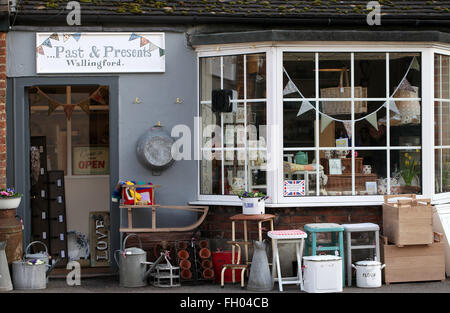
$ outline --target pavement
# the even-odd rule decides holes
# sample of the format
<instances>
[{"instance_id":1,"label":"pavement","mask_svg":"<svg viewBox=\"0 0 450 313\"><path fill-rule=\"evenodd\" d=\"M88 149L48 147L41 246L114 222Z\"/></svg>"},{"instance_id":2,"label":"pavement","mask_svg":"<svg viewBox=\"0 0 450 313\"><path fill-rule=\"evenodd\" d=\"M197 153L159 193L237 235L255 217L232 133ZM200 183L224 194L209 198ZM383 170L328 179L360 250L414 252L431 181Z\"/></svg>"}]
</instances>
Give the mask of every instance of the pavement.
<instances>
[{"instance_id":1,"label":"pavement","mask_svg":"<svg viewBox=\"0 0 450 313\"><path fill-rule=\"evenodd\" d=\"M152 286L148 286L140 288L124 288L119 286L119 280L118 276L104 276L106 277L82 278L80 286L68 286L65 279L50 279L46 289L42 290L30 290L24 291L14 290L9 293L178 293L189 294L222 293L250 293L252 292L241 288L239 284L226 284L224 288L220 288L220 284L208 282L193 284L189 284L183 283L181 287L171 288L160 288ZM450 276L443 282L438 281L434 282L394 283L388 286L383 284L380 288L366 289L353 286L344 288L343 293L450 293ZM294 285L284 286L285 293L303 293ZM274 288L270 293L279 293L277 283Z\"/></svg>"}]
</instances>

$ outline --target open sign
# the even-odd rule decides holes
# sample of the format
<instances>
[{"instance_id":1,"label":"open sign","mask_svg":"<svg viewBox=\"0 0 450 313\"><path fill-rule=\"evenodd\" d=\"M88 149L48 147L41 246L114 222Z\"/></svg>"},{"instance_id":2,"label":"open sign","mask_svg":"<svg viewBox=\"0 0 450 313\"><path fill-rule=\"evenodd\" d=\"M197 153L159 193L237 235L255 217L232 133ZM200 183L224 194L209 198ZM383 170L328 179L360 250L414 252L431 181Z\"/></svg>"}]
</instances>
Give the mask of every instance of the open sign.
<instances>
[{"instance_id":1,"label":"open sign","mask_svg":"<svg viewBox=\"0 0 450 313\"><path fill-rule=\"evenodd\" d=\"M109 174L109 147L73 147L73 175L102 175Z\"/></svg>"}]
</instances>

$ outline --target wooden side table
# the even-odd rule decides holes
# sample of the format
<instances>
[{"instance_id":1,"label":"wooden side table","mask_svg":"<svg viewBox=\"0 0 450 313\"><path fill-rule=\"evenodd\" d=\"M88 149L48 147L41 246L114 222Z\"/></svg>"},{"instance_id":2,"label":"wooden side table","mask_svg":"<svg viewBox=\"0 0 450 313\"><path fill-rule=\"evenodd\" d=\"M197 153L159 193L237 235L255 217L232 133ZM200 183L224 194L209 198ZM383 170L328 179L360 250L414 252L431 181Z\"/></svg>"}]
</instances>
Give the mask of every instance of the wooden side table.
<instances>
[{"instance_id":1,"label":"wooden side table","mask_svg":"<svg viewBox=\"0 0 450 313\"><path fill-rule=\"evenodd\" d=\"M246 264L250 264L248 257L248 245L252 243L248 239L247 221L253 221L258 223L258 240L262 242L262 224L265 222L270 222L270 230L273 231L274 229L274 221L275 215L271 214L248 215L246 214L240 214L229 217L232 222L232 241L236 243L236 233L235 235L236 227L236 221L243 221L244 231L244 241L241 243L244 245L245 259ZM235 251L235 247L233 244L232 251L232 255L234 258ZM273 250L273 242L272 244L272 252Z\"/></svg>"}]
</instances>

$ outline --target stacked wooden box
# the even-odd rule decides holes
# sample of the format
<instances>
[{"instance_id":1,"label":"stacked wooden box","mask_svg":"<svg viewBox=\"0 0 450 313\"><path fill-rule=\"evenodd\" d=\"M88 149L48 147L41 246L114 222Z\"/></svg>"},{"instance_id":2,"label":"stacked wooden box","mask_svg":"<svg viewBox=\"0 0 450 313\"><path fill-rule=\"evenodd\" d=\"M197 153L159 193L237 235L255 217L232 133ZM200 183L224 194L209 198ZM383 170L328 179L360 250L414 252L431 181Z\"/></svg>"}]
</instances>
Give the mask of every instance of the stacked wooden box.
<instances>
[{"instance_id":1,"label":"stacked wooden box","mask_svg":"<svg viewBox=\"0 0 450 313\"><path fill-rule=\"evenodd\" d=\"M383 232L384 236L381 236L381 255L382 261L386 266L384 272L384 280L387 285L393 282L400 282L445 280L445 267L444 246L440 239L442 235L433 232L432 217L432 207L429 199L416 199L415 194L401 195L385 196L385 202L383 205Z\"/></svg>"}]
</instances>

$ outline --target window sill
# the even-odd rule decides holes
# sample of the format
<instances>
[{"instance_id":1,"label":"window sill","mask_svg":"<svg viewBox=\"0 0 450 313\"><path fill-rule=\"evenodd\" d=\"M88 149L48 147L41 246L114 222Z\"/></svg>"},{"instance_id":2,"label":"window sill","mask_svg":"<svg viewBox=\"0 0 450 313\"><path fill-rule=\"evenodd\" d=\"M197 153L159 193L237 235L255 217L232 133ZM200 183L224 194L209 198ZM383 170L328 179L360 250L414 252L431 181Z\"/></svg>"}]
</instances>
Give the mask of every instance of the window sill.
<instances>
[{"instance_id":1,"label":"window sill","mask_svg":"<svg viewBox=\"0 0 450 313\"><path fill-rule=\"evenodd\" d=\"M278 208L301 207L340 207L363 206L381 206L384 202L384 196L338 196L336 197L307 197L296 200L290 199L292 202L276 203L266 203L266 208ZM190 205L226 206L240 206L242 205L240 201L235 201L215 200L210 199L206 200L198 200L189 202ZM441 200L435 204L450 203L450 194L449 198ZM428 198L422 195L417 195L417 198Z\"/></svg>"}]
</instances>

